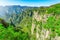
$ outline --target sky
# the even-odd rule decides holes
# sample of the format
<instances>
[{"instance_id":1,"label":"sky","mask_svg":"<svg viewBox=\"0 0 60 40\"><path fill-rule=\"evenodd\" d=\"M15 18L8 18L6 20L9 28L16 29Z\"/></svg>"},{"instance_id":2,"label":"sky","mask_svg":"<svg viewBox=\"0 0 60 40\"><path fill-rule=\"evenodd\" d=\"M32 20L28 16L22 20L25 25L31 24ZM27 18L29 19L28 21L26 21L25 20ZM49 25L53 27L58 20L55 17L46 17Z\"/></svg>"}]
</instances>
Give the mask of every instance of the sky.
<instances>
[{"instance_id":1,"label":"sky","mask_svg":"<svg viewBox=\"0 0 60 40\"><path fill-rule=\"evenodd\" d=\"M0 0L0 6L12 5L16 5L27 6L34 6L38 7L43 6L49 6L53 4L60 3L60 0Z\"/></svg>"}]
</instances>

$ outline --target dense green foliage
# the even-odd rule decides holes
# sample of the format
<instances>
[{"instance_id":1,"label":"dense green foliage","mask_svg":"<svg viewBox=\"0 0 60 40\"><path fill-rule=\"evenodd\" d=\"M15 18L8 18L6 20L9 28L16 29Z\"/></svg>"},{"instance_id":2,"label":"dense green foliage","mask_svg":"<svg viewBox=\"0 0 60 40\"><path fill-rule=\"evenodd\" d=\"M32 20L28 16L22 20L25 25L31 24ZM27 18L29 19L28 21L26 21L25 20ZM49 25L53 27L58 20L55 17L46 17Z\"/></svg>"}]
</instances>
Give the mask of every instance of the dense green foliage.
<instances>
[{"instance_id":1,"label":"dense green foliage","mask_svg":"<svg viewBox=\"0 0 60 40\"><path fill-rule=\"evenodd\" d=\"M26 31L24 32L25 31L21 32L23 31L16 32L13 27L14 26L9 26L8 28L4 28L1 23L0 26L0 40L29 40L29 35Z\"/></svg>"}]
</instances>

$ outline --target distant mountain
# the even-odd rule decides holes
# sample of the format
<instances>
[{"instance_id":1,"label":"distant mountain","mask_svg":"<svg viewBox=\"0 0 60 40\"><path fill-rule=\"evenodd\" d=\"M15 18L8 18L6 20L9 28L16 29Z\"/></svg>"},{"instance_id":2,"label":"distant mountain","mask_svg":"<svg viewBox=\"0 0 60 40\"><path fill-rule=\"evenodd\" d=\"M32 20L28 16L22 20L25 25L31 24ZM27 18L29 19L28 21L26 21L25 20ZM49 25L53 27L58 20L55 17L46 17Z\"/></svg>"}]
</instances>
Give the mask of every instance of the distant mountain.
<instances>
[{"instance_id":1,"label":"distant mountain","mask_svg":"<svg viewBox=\"0 0 60 40\"><path fill-rule=\"evenodd\" d=\"M15 5L11 6L4 6L6 7L0 6L0 15L2 16L6 14L18 13L20 13L25 10L29 8L32 8L30 7L24 6Z\"/></svg>"},{"instance_id":2,"label":"distant mountain","mask_svg":"<svg viewBox=\"0 0 60 40\"><path fill-rule=\"evenodd\" d=\"M5 21L10 22L10 20L11 18L14 24L20 23L20 22L26 15L26 13L29 9L30 10L35 7L22 6L18 5L13 5L11 6L3 6L5 7L1 6L0 7L0 18L3 18ZM27 14L28 16L28 13ZM26 11L26 10L27 10L27 11Z\"/></svg>"}]
</instances>

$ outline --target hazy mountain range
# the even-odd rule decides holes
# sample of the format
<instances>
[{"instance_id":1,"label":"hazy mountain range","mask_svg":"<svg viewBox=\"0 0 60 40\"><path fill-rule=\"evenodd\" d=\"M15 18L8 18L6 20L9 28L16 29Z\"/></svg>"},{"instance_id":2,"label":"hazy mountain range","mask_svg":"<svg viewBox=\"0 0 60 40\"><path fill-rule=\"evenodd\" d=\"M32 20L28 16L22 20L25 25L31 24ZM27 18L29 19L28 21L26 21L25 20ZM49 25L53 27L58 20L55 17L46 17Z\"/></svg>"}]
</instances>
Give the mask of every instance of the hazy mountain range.
<instances>
[{"instance_id":1,"label":"hazy mountain range","mask_svg":"<svg viewBox=\"0 0 60 40\"><path fill-rule=\"evenodd\" d=\"M59 8L60 6L59 2L58 4L52 5L48 7L43 7L45 6L39 7L34 7L22 6L18 5L6 6L0 6L0 17L8 22L10 22L10 20L11 18L13 22L16 23L20 23L21 20L25 18L23 17L26 17L26 15L31 16L33 14L34 10L39 12L40 15L41 13L43 13L41 14L46 13L46 9L48 13L52 13L54 11L55 14L57 12L58 15L60 12Z\"/></svg>"},{"instance_id":2,"label":"hazy mountain range","mask_svg":"<svg viewBox=\"0 0 60 40\"><path fill-rule=\"evenodd\" d=\"M24 6L14 5L12 6L3 6L5 7L1 6L0 7L0 14L1 16L7 14L18 13L20 13L25 10L29 8L32 8L30 7Z\"/></svg>"}]
</instances>

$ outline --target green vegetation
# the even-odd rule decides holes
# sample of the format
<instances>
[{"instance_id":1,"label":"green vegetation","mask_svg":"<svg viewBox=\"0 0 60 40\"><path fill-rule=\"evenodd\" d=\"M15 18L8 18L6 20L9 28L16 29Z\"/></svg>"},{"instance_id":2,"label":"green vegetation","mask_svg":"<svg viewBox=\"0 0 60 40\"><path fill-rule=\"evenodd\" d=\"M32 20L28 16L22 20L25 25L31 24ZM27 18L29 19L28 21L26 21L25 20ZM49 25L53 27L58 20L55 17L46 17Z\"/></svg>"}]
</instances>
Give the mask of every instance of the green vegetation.
<instances>
[{"instance_id":1,"label":"green vegetation","mask_svg":"<svg viewBox=\"0 0 60 40\"><path fill-rule=\"evenodd\" d=\"M57 4L53 5L49 7L39 7L35 8L27 9L19 14L11 14L11 18L8 19L11 19L7 22L5 22L7 21L1 18L0 19L0 40L56 40L54 39L58 40L59 39L60 40L59 38L60 36L60 4Z\"/></svg>"},{"instance_id":2,"label":"green vegetation","mask_svg":"<svg viewBox=\"0 0 60 40\"><path fill-rule=\"evenodd\" d=\"M0 40L29 40L29 34L23 31L22 33L22 31L16 32L13 27L14 26L9 26L8 28L4 28L1 23L0 26Z\"/></svg>"}]
</instances>

